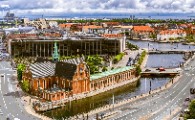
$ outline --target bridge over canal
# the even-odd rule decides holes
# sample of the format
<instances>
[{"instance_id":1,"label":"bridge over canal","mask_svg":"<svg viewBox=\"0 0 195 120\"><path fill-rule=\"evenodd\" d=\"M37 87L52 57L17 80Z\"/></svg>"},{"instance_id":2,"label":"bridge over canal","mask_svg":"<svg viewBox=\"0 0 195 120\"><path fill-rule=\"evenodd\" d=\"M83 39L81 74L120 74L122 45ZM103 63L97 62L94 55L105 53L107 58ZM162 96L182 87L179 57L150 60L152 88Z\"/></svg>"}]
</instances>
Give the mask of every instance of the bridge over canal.
<instances>
[{"instance_id":1,"label":"bridge over canal","mask_svg":"<svg viewBox=\"0 0 195 120\"><path fill-rule=\"evenodd\" d=\"M191 53L195 53L195 50L180 50L176 49L178 50L174 49L169 49L165 50L149 50L148 53L151 54L182 54Z\"/></svg>"},{"instance_id":2,"label":"bridge over canal","mask_svg":"<svg viewBox=\"0 0 195 120\"><path fill-rule=\"evenodd\" d=\"M159 68L144 68L142 72L141 73L142 76L158 76L165 75L174 76L180 73L181 71L181 69L179 68L169 68L162 70L157 69Z\"/></svg>"}]
</instances>

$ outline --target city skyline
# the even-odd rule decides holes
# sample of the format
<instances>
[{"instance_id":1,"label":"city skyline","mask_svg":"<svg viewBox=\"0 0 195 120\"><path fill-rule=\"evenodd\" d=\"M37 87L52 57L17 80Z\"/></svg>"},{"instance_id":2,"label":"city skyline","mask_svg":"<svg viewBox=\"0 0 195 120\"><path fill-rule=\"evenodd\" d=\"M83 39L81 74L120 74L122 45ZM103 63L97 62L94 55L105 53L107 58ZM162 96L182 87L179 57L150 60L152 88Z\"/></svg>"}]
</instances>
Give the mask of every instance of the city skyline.
<instances>
[{"instance_id":1,"label":"city skyline","mask_svg":"<svg viewBox=\"0 0 195 120\"><path fill-rule=\"evenodd\" d=\"M58 0L56 3L56 0L45 1L43 0L35 0L31 1L21 0L0 0L0 8L2 12L5 11L10 11L14 13L18 16L44 15L48 16L52 16L73 15L71 14L80 15L97 15L95 14L102 15L107 15L109 14L114 15L123 14L121 15L128 14L136 14L140 15L141 14L147 15L154 14L155 12L156 15L183 14L193 16L195 11L195 4L193 0L184 0L186 1L178 0L166 0L162 1L156 0L119 0L121 1L115 0L100 0L102 1L96 0L73 0L69 1L63 0ZM3 14L1 14L2 18Z\"/></svg>"}]
</instances>

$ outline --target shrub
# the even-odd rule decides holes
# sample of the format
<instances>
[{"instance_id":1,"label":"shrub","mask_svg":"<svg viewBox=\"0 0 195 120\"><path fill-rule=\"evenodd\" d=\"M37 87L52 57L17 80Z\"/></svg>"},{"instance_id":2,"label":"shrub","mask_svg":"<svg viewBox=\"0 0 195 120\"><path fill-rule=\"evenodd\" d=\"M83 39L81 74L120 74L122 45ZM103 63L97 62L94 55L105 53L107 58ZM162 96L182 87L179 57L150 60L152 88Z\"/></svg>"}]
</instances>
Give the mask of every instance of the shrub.
<instances>
[{"instance_id":1,"label":"shrub","mask_svg":"<svg viewBox=\"0 0 195 120\"><path fill-rule=\"evenodd\" d=\"M136 67L136 74L139 75L140 75L141 71L142 71L140 66L141 66L142 63L146 55L146 51L143 51L141 54L141 55L138 60Z\"/></svg>"},{"instance_id":2,"label":"shrub","mask_svg":"<svg viewBox=\"0 0 195 120\"><path fill-rule=\"evenodd\" d=\"M115 56L113 61L114 63L118 63L122 58L124 55L124 53L119 53L119 54Z\"/></svg>"},{"instance_id":3,"label":"shrub","mask_svg":"<svg viewBox=\"0 0 195 120\"><path fill-rule=\"evenodd\" d=\"M26 80L25 79L22 83L22 87L21 85L22 89L26 92L29 92L29 82Z\"/></svg>"},{"instance_id":4,"label":"shrub","mask_svg":"<svg viewBox=\"0 0 195 120\"><path fill-rule=\"evenodd\" d=\"M23 64L19 64L17 67L17 72L18 80L21 81L22 79L22 74L25 69L25 65Z\"/></svg>"},{"instance_id":5,"label":"shrub","mask_svg":"<svg viewBox=\"0 0 195 120\"><path fill-rule=\"evenodd\" d=\"M131 50L138 50L140 48L138 46L131 43L127 42L127 48Z\"/></svg>"},{"instance_id":6,"label":"shrub","mask_svg":"<svg viewBox=\"0 0 195 120\"><path fill-rule=\"evenodd\" d=\"M142 71L140 65L137 65L136 68L136 75L140 75Z\"/></svg>"}]
</instances>

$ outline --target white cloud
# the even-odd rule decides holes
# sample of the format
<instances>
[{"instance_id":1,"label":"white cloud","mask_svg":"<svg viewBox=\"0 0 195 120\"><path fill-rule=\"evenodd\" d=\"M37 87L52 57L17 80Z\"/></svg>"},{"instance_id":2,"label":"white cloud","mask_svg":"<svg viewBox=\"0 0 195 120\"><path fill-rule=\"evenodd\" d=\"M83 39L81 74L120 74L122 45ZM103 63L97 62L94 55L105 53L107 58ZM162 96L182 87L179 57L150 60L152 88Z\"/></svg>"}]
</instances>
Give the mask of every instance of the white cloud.
<instances>
[{"instance_id":1,"label":"white cloud","mask_svg":"<svg viewBox=\"0 0 195 120\"><path fill-rule=\"evenodd\" d=\"M6 9L10 8L10 6L5 4L3 4L1 5L0 6L1 9Z\"/></svg>"},{"instance_id":2,"label":"white cloud","mask_svg":"<svg viewBox=\"0 0 195 120\"><path fill-rule=\"evenodd\" d=\"M10 0L6 1L0 1L0 8L6 7L2 5L4 5L4 4L10 7L10 10L15 13L19 15L36 14L58 14L77 13L128 13L151 13L155 12L162 13L190 13L195 12L195 1L193 0L47 0L49 1L43 0Z\"/></svg>"}]
</instances>

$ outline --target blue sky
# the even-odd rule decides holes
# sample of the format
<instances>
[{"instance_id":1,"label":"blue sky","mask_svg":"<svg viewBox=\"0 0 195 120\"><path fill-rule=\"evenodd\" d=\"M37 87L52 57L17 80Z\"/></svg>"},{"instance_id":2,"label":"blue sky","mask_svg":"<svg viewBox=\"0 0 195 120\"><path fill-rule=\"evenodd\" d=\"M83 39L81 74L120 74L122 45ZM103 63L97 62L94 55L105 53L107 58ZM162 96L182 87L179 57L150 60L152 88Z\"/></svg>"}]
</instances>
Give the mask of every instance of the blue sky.
<instances>
[{"instance_id":1,"label":"blue sky","mask_svg":"<svg viewBox=\"0 0 195 120\"><path fill-rule=\"evenodd\" d=\"M42 15L40 14L49 15L55 15L74 14L126 14L138 14L143 13L141 14L157 13L168 14L181 13L190 14L194 15L195 11L195 0L0 0L0 7L1 11L5 10L5 11L9 10L19 16L32 15Z\"/></svg>"}]
</instances>

